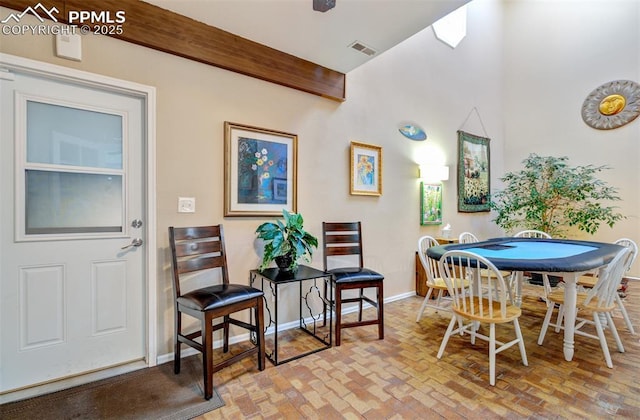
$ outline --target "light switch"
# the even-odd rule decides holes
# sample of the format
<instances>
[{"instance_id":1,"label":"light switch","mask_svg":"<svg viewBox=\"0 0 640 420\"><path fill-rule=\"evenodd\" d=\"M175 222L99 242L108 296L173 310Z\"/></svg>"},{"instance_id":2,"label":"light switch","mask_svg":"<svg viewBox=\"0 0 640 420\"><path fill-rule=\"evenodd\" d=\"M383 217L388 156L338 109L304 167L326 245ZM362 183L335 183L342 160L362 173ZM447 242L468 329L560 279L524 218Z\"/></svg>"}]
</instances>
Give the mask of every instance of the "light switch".
<instances>
[{"instance_id":1,"label":"light switch","mask_svg":"<svg viewBox=\"0 0 640 420\"><path fill-rule=\"evenodd\" d=\"M179 197L178 200L178 212L181 213L195 213L195 198L193 197Z\"/></svg>"},{"instance_id":2,"label":"light switch","mask_svg":"<svg viewBox=\"0 0 640 420\"><path fill-rule=\"evenodd\" d=\"M56 48L56 55L59 57L77 61L81 61L82 57L81 36L78 34L56 34L55 40Z\"/></svg>"}]
</instances>

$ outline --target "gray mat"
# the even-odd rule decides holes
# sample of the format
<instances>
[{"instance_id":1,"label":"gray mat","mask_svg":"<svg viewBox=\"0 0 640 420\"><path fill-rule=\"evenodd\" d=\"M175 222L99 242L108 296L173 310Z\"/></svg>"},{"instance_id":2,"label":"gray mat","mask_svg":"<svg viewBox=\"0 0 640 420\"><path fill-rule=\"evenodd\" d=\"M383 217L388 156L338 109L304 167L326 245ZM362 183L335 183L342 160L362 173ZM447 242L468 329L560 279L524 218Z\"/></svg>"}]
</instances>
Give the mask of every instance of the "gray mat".
<instances>
[{"instance_id":1,"label":"gray mat","mask_svg":"<svg viewBox=\"0 0 640 420\"><path fill-rule=\"evenodd\" d=\"M33 398L0 405L0 418L4 420L15 419L172 419L190 419L225 405L215 389L212 399L204 400L202 368L199 355L195 355L182 360L181 373L176 376L173 372L173 362L129 373Z\"/></svg>"}]
</instances>

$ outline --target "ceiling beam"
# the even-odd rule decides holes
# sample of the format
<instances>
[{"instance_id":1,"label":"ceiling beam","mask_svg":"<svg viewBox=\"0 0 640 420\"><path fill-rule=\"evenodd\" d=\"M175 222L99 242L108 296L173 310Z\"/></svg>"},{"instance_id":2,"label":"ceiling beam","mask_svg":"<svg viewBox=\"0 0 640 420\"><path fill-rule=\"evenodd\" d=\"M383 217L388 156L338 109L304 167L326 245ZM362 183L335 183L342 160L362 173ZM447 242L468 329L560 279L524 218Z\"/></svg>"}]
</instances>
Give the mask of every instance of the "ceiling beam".
<instances>
[{"instance_id":1,"label":"ceiling beam","mask_svg":"<svg viewBox=\"0 0 640 420\"><path fill-rule=\"evenodd\" d=\"M84 11L109 12L113 19L118 11L124 11L126 20L122 24L122 33L109 35L119 39L178 56L291 88L339 101L346 100L346 75L341 73L252 41L139 0L105 0L88 2L83 0L40 0L41 4L50 9L55 6L59 11L56 18L59 22L68 23L69 11ZM0 5L20 12L35 5L32 0L0 0Z\"/></svg>"}]
</instances>

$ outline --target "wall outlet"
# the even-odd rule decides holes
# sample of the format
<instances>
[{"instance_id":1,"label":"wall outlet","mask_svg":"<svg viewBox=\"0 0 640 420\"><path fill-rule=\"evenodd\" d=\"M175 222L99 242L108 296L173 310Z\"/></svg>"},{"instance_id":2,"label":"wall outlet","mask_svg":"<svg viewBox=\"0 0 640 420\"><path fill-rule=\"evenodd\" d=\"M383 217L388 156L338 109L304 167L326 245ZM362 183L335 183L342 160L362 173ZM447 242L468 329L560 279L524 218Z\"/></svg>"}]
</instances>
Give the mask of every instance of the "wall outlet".
<instances>
[{"instance_id":1,"label":"wall outlet","mask_svg":"<svg viewBox=\"0 0 640 420\"><path fill-rule=\"evenodd\" d=\"M181 213L195 213L195 198L193 197L179 197L178 200L178 212Z\"/></svg>"}]
</instances>

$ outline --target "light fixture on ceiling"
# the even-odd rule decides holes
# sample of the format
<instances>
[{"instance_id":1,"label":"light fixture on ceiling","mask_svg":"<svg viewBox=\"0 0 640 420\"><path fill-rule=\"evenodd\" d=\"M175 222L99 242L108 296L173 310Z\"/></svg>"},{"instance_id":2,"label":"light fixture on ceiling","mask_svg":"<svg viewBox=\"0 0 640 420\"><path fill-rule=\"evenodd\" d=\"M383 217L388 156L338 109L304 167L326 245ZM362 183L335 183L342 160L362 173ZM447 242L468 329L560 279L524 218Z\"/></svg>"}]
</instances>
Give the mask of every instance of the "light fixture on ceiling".
<instances>
[{"instance_id":1,"label":"light fixture on ceiling","mask_svg":"<svg viewBox=\"0 0 640 420\"><path fill-rule=\"evenodd\" d=\"M325 12L335 7L336 3L336 0L313 0L313 10L316 11Z\"/></svg>"}]
</instances>

